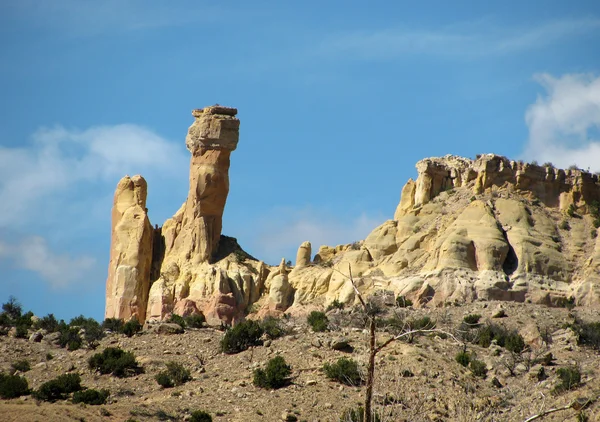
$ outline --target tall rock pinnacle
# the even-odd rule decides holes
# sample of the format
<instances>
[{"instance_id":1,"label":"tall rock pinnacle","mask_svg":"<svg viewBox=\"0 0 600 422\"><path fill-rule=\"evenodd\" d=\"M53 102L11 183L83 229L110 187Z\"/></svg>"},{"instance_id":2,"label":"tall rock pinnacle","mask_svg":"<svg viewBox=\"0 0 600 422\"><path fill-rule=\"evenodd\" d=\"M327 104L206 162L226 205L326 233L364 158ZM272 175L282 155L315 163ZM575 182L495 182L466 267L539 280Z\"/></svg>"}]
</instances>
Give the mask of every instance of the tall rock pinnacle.
<instances>
[{"instance_id":1,"label":"tall rock pinnacle","mask_svg":"<svg viewBox=\"0 0 600 422\"><path fill-rule=\"evenodd\" d=\"M152 237L153 231L147 216L146 208L147 186L146 181L140 176L126 176L119 181L115 192L112 213L112 220L110 260L106 290L106 299L105 318L119 318L128 320L135 315L141 322L145 319L150 283L150 272L152 257Z\"/></svg>"},{"instance_id":2,"label":"tall rock pinnacle","mask_svg":"<svg viewBox=\"0 0 600 422\"><path fill-rule=\"evenodd\" d=\"M191 236L186 236L186 240L190 242L185 246L193 263L199 263L211 260L218 247L222 226L222 217L229 189L229 179L230 155L232 151L236 149L239 137L239 120L235 117L238 109L218 106L213 106L191 112L195 119L194 123L190 126L186 140L186 146L192 154L190 169L190 185L184 213L185 218L182 222L182 231L191 231Z\"/></svg>"}]
</instances>

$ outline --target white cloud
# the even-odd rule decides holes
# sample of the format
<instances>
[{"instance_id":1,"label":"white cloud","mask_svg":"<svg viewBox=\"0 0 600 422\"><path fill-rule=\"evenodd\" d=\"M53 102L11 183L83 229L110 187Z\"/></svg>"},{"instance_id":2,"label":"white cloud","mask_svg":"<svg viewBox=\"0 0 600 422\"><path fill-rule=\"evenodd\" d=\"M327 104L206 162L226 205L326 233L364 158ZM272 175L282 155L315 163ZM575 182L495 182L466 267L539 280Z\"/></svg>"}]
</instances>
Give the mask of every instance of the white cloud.
<instances>
[{"instance_id":1,"label":"white cloud","mask_svg":"<svg viewBox=\"0 0 600 422\"><path fill-rule=\"evenodd\" d=\"M527 51L549 45L561 39L600 30L600 18L582 18L545 23L534 27L518 28L499 27L487 21L482 21L448 26L440 29L430 30L404 27L379 30L364 30L341 33L325 39L316 50L320 55L368 60L392 59L407 54L420 54L469 58L494 55L500 55Z\"/></svg>"},{"instance_id":2,"label":"white cloud","mask_svg":"<svg viewBox=\"0 0 600 422\"><path fill-rule=\"evenodd\" d=\"M314 256L321 245L334 246L340 244L345 244L364 239L373 229L384 221L383 217L378 218L364 214L353 218L342 218L336 217L326 212L309 209L302 210L284 209L278 209L267 213L262 222L258 224L255 240L253 242L253 252L260 258L271 264L276 264L284 257L295 262L297 248L303 241L311 241Z\"/></svg>"},{"instance_id":3,"label":"white cloud","mask_svg":"<svg viewBox=\"0 0 600 422\"><path fill-rule=\"evenodd\" d=\"M565 168L573 164L584 169L588 168L592 171L600 171L600 139L598 135L600 127L600 77L582 74L568 74L558 78L553 77L547 74L536 75L536 79L546 90L545 95L538 97L536 102L529 107L525 117L529 130L529 139L523 155L528 160L534 159L540 162L551 162L558 167Z\"/></svg>"},{"instance_id":4,"label":"white cloud","mask_svg":"<svg viewBox=\"0 0 600 422\"><path fill-rule=\"evenodd\" d=\"M81 282L87 279L86 274L94 265L95 261L93 258L84 256L73 258L65 254L56 254L52 252L43 238L37 236L33 236L22 239L19 243L13 244L8 244L0 241L0 259L4 258L10 260L19 268L29 270L39 274L44 279L50 283L54 288L63 288L74 282Z\"/></svg>"},{"instance_id":5,"label":"white cloud","mask_svg":"<svg viewBox=\"0 0 600 422\"><path fill-rule=\"evenodd\" d=\"M26 224L32 217L40 214L46 200L58 201L60 195L74 192L80 184L102 181L109 181L116 186L116 180L126 174L137 174L156 169L166 173L178 171L186 166L188 158L181 147L167 141L151 131L139 126L128 124L96 127L85 130L69 130L59 126L39 130L33 136L33 142L30 146L15 148L0 147L0 227L10 225ZM84 197L94 196L94 192L83 192Z\"/></svg>"}]
</instances>

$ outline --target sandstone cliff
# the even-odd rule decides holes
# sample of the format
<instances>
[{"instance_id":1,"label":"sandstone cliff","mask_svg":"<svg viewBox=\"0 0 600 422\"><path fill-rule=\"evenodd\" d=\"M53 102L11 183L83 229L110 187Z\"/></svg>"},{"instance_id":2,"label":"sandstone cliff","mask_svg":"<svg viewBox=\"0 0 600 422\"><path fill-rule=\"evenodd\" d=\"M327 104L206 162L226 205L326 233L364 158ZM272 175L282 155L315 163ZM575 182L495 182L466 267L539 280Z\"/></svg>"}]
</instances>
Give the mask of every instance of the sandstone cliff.
<instances>
[{"instance_id":1,"label":"sandstone cliff","mask_svg":"<svg viewBox=\"0 0 600 422\"><path fill-rule=\"evenodd\" d=\"M192 111L195 120L188 131L186 144L191 153L189 193L186 201L172 218L153 230L145 212L146 184L140 176L122 178L117 187L113 211L111 256L107 286L106 317L160 320L174 313L185 315L203 312L211 322L223 321L230 323L242 318L253 308L259 316L307 310L307 306L325 305L335 300L347 303L356 302L355 293L348 279L349 267L360 290L368 295L383 289L407 297L418 306L487 300L529 301L554 305L572 298L577 304L600 305L600 242L597 238L597 227L600 223L600 183L597 176L578 169L566 170L514 161L492 154L483 155L474 160L453 156L425 159L417 163L418 178L406 182L393 218L373 230L364 241L334 247L322 246L311 260L311 242L301 243L294 268L287 267L284 259L278 267L270 267L246 254L233 239L221 235L222 217L229 189L230 154L238 146L239 122L234 108L215 106Z\"/></svg>"},{"instance_id":2,"label":"sandstone cliff","mask_svg":"<svg viewBox=\"0 0 600 422\"><path fill-rule=\"evenodd\" d=\"M495 299L555 304L572 297L579 304L600 305L600 255L596 232L600 185L598 176L579 170L564 170L509 160L489 153L474 160L452 156L426 159L417 163L418 178L406 183L393 219L376 228L363 242L333 248L321 248L315 259L316 265L296 269L290 273L290 282L296 291L297 305L320 301L327 303L335 299L346 302L355 301L354 293L346 276L349 264L361 290L368 294L379 289L386 289L413 299L417 304L441 305L445 303Z\"/></svg>"}]
</instances>

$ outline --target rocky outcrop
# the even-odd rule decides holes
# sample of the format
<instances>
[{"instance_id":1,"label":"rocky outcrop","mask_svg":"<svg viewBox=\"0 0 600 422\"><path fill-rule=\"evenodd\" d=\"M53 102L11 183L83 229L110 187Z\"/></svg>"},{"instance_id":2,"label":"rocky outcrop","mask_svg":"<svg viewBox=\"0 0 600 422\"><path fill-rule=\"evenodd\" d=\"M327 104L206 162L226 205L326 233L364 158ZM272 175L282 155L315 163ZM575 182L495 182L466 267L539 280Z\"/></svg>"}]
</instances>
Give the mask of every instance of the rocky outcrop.
<instances>
[{"instance_id":1,"label":"rocky outcrop","mask_svg":"<svg viewBox=\"0 0 600 422\"><path fill-rule=\"evenodd\" d=\"M134 316L143 321L145 320L150 282L150 273L152 262L152 241L153 230L148 219L146 208L147 186L146 181L140 176L126 176L119 181L115 192L112 213L112 221L110 258L106 290L106 299L105 318L119 318L128 320Z\"/></svg>"},{"instance_id":2,"label":"rocky outcrop","mask_svg":"<svg viewBox=\"0 0 600 422\"><path fill-rule=\"evenodd\" d=\"M233 323L244 318L251 309L259 309L258 315L280 315L330 303L335 300L346 303L357 302L356 291L350 280L351 275L358 291L366 295L382 291L407 297L417 306L440 306L448 303L481 300L529 301L553 305L572 297L577 304L600 305L600 242L596 238L600 198L600 183L597 176L577 169L566 170L514 161L492 154L483 155L474 160L452 156L425 159L417 163L418 178L406 182L393 219L385 222L371 232L364 241L332 247L321 246L311 262L312 247L308 241L299 245L295 268L288 268L284 259L278 267L270 267L246 254L234 239L222 235L222 217L229 188L228 172L231 152L237 147L239 123L234 108L215 106L192 112L195 120L188 132L186 144L191 153L189 193L185 203L162 227L152 228L145 212L146 184L140 176L122 178L117 188L113 210L111 257L107 285L106 317L161 320L173 313L183 315L203 313L209 323Z\"/></svg>"},{"instance_id":3,"label":"rocky outcrop","mask_svg":"<svg viewBox=\"0 0 600 422\"><path fill-rule=\"evenodd\" d=\"M311 262L312 247L310 242L306 241L299 246L296 257L296 268L303 267L310 264Z\"/></svg>"},{"instance_id":4,"label":"rocky outcrop","mask_svg":"<svg viewBox=\"0 0 600 422\"><path fill-rule=\"evenodd\" d=\"M368 295L383 288L408 297L416 304L439 305L454 301L492 300L531 301L553 305L570 296L579 304L600 305L600 246L593 236L596 232L591 214L600 199L600 183L597 176L578 169L564 170L509 160L503 157L487 153L474 160L452 156L425 159L417 163L418 178L406 183L393 219L374 229L361 244L319 248L314 265L291 273L290 282L296 290L294 306L319 301L325 304L334 299L349 302L357 300L347 278L350 266L359 290Z\"/></svg>"}]
</instances>

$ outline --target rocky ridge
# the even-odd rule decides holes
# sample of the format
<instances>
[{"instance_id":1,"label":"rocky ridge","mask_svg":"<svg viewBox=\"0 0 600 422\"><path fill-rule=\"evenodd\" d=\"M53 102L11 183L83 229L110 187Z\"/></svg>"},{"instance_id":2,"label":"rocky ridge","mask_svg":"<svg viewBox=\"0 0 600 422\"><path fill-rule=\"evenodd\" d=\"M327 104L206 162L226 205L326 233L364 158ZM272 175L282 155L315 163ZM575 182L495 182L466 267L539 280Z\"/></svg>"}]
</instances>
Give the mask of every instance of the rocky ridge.
<instances>
[{"instance_id":1,"label":"rocky ridge","mask_svg":"<svg viewBox=\"0 0 600 422\"><path fill-rule=\"evenodd\" d=\"M295 267L288 267L284 260L275 268L251 257L241 249L235 240L222 235L222 216L229 188L228 172L231 152L237 147L239 127L236 109L218 106L193 111L194 122L187 132L186 144L191 153L190 186L187 200L175 215L161 226L152 229L145 210L146 184L141 176L125 177L118 183L113 209L111 255L107 285L106 317L129 318L135 316L140 320L161 320L173 313L181 315L204 313L209 322L233 323L255 310L258 317L269 314L300 313L336 300L345 303L356 302L355 292L348 278L350 268L360 291L368 296L378 290L388 290L411 299L418 306L439 306L449 302L463 303L478 300L504 300L557 305L572 299L579 305L598 305L600 301L600 242L596 236L600 198L599 176L577 169L565 170L510 160L494 154L481 155L474 160L453 156L425 159L417 163L418 178L406 182L393 219L383 223L362 241L334 247L322 246L311 260L312 246L308 241L299 246Z\"/></svg>"}]
</instances>

